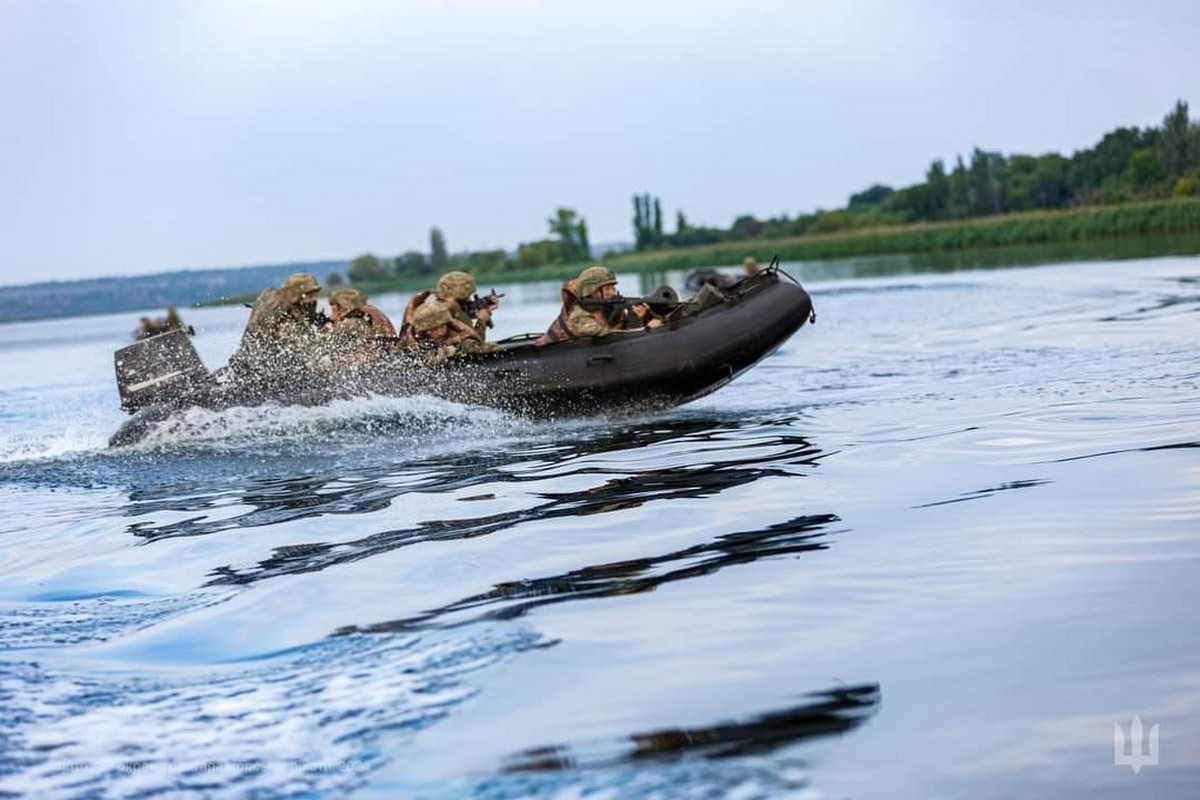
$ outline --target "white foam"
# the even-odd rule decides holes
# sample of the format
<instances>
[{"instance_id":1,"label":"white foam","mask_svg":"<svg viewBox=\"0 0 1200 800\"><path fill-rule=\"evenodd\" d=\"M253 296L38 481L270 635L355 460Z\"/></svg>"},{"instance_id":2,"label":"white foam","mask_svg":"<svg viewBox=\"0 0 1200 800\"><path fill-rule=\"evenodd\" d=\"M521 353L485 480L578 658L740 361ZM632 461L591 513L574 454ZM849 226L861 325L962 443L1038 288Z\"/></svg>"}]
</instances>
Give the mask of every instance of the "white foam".
<instances>
[{"instance_id":1,"label":"white foam","mask_svg":"<svg viewBox=\"0 0 1200 800\"><path fill-rule=\"evenodd\" d=\"M392 438L418 440L437 433L464 432L478 438L499 438L528 430L528 422L493 409L466 405L428 396L419 395L406 397L376 396L337 400L321 406L283 406L270 404L254 407L236 407L220 411L197 408L187 409L154 426L137 449L155 449L170 445L286 439L291 440L326 436L333 432L358 433L366 439L373 435L386 435Z\"/></svg>"}]
</instances>

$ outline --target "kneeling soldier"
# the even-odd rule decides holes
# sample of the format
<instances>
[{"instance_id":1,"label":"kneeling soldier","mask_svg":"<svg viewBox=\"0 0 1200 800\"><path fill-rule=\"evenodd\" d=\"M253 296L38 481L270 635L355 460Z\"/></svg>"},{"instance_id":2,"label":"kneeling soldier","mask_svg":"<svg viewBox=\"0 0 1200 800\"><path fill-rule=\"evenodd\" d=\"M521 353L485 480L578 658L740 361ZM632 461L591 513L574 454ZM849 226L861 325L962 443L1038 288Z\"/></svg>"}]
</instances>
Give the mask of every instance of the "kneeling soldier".
<instances>
[{"instance_id":1,"label":"kneeling soldier","mask_svg":"<svg viewBox=\"0 0 1200 800\"><path fill-rule=\"evenodd\" d=\"M413 313L411 322L414 346L426 363L439 364L451 357L460 355L493 352L499 348L493 343L486 343L472 327L454 318L450 309L440 302L427 302L417 307Z\"/></svg>"}]
</instances>

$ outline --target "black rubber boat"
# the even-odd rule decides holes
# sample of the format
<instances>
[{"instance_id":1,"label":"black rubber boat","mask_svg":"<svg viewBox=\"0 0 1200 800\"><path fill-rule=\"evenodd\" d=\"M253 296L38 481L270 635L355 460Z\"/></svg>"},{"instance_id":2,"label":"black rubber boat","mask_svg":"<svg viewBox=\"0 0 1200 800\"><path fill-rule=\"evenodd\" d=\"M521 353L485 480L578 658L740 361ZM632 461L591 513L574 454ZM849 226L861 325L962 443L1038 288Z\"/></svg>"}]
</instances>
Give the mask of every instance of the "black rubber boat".
<instances>
[{"instance_id":1,"label":"black rubber boat","mask_svg":"<svg viewBox=\"0 0 1200 800\"><path fill-rule=\"evenodd\" d=\"M217 409L273 403L284 405L318 405L336 398L373 394L398 396L424 394L536 416L576 416L627 408L653 410L683 404L716 390L772 352L814 315L810 295L796 282L773 265L723 291L709 286L687 301L668 323L657 329L537 346L535 333L502 340L497 353L452 359L434 368L401 353L346 375L292 377L284 384L233 385L219 373L209 374L184 333L175 330L118 350L114 359L123 408L134 415L110 438L110 447L139 442L157 423L190 406Z\"/></svg>"}]
</instances>

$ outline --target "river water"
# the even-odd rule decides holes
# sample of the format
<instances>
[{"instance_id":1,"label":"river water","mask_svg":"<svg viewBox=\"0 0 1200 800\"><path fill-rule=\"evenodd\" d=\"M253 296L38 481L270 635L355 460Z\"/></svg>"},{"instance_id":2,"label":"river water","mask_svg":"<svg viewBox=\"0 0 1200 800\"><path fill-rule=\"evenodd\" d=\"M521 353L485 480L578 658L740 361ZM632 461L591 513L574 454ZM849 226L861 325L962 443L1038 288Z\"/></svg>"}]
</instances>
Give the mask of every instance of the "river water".
<instances>
[{"instance_id":1,"label":"river water","mask_svg":"<svg viewBox=\"0 0 1200 800\"><path fill-rule=\"evenodd\" d=\"M105 441L121 422L110 353L127 342L138 314L0 325L0 796L710 797L1193 798L1200 794L1200 358L1200 257L1172 258L806 281L819 318L740 379L701 401L663 414L537 422L425 398L367 399L321 408L190 413L133 450L107 451ZM555 286L507 286L497 334L543 329L555 312ZM233 351L246 310L226 307L189 312L201 356L215 368ZM380 297L379 304L397 315L405 297Z\"/></svg>"}]
</instances>

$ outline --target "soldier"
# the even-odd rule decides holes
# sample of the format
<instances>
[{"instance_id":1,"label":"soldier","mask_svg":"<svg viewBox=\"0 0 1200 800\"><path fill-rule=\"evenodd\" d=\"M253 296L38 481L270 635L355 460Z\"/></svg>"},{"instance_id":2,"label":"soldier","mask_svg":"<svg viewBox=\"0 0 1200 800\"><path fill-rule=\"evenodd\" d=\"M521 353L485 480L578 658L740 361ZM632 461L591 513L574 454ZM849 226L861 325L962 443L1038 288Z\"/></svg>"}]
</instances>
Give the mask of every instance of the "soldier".
<instances>
[{"instance_id":1,"label":"soldier","mask_svg":"<svg viewBox=\"0 0 1200 800\"><path fill-rule=\"evenodd\" d=\"M171 304L167 309L167 314L165 318L152 318L148 316L141 316L139 326L134 333L134 338L140 340L173 330L183 330L189 335L194 335L195 331L192 326L184 324L175 307Z\"/></svg>"},{"instance_id":2,"label":"soldier","mask_svg":"<svg viewBox=\"0 0 1200 800\"><path fill-rule=\"evenodd\" d=\"M608 268L598 265L587 268L575 279L564 284L562 290L563 307L558 316L544 335L537 340L537 344L542 345L573 339L604 336L616 331L633 331L659 327L663 322L652 317L649 306L644 303L627 306L620 302L622 298L616 288L617 279ZM592 308L585 308L584 300L593 300Z\"/></svg>"},{"instance_id":3,"label":"soldier","mask_svg":"<svg viewBox=\"0 0 1200 800\"><path fill-rule=\"evenodd\" d=\"M139 321L139 325L134 334L134 338L139 340L149 338L165 331L157 321L148 316L142 316Z\"/></svg>"},{"instance_id":4,"label":"soldier","mask_svg":"<svg viewBox=\"0 0 1200 800\"><path fill-rule=\"evenodd\" d=\"M320 286L315 277L306 273L296 273L286 278L279 289L272 287L261 292L255 302L238 348L230 359L229 365L232 370L243 375L256 375L264 373L287 373L296 368L312 368L316 357L318 331L326 325L322 315L318 314L316 307Z\"/></svg>"},{"instance_id":5,"label":"soldier","mask_svg":"<svg viewBox=\"0 0 1200 800\"><path fill-rule=\"evenodd\" d=\"M331 294L330 302L332 323L335 330L339 327L360 327L369 330L372 337L396 337L396 331L391 321L383 311L368 302L368 298L360 291L352 288L342 288Z\"/></svg>"},{"instance_id":6,"label":"soldier","mask_svg":"<svg viewBox=\"0 0 1200 800\"><path fill-rule=\"evenodd\" d=\"M165 320L161 320L165 325L165 330L183 330L189 335L195 335L195 331L192 325L185 325L174 305L168 305Z\"/></svg>"},{"instance_id":7,"label":"soldier","mask_svg":"<svg viewBox=\"0 0 1200 800\"><path fill-rule=\"evenodd\" d=\"M368 302L364 293L352 288L343 288L333 293L330 302L332 324L329 329L325 348L337 367L364 363L382 354L386 349L386 340L396 338L395 328L384 312Z\"/></svg>"},{"instance_id":8,"label":"soldier","mask_svg":"<svg viewBox=\"0 0 1200 800\"><path fill-rule=\"evenodd\" d=\"M412 346L428 364L439 364L452 357L460 355L494 352L497 348L496 344L484 342L476 330L469 325L455 318L447 305L436 301L422 303L414 312L411 320Z\"/></svg>"},{"instance_id":9,"label":"soldier","mask_svg":"<svg viewBox=\"0 0 1200 800\"><path fill-rule=\"evenodd\" d=\"M498 298L494 296L483 298L476 297L476 282L470 274L460 271L450 271L440 277L434 290L419 292L409 303L405 315L405 326L411 323L412 317L418 307L427 302L437 301L445 305L455 319L473 328L478 334L481 341L486 340L487 329L492 326L492 315L498 304Z\"/></svg>"}]
</instances>

